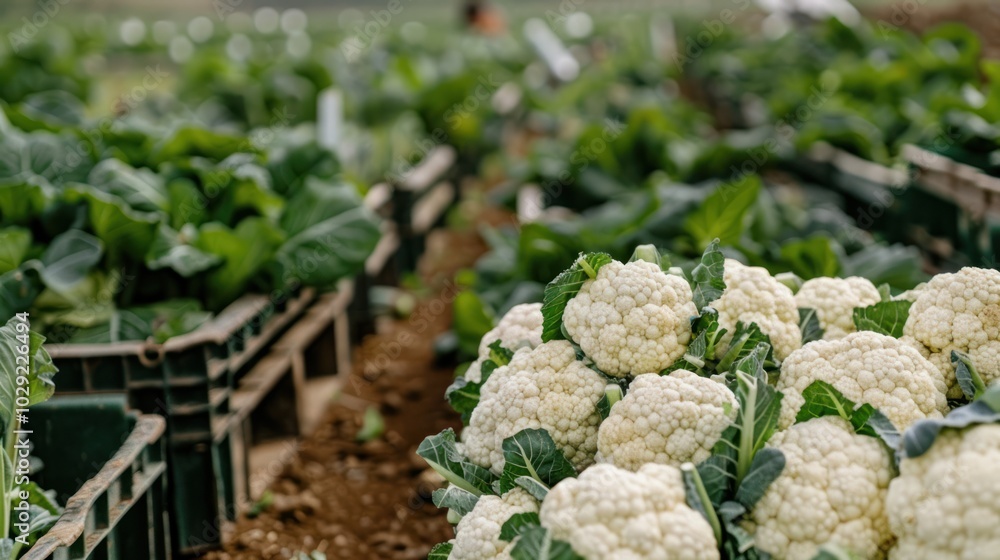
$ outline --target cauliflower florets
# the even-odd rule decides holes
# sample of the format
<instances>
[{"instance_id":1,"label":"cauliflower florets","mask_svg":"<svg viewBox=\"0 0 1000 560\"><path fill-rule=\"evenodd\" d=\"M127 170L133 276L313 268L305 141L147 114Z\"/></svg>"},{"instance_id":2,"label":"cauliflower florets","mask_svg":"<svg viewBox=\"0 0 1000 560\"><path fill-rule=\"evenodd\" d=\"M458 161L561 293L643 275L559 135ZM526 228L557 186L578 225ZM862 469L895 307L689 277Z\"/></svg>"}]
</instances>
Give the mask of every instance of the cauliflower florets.
<instances>
[{"instance_id":1,"label":"cauliflower florets","mask_svg":"<svg viewBox=\"0 0 1000 560\"><path fill-rule=\"evenodd\" d=\"M472 413L469 424L463 432L464 450L473 462L499 473L503 469L502 441L525 429L545 429L570 462L579 469L592 464L597 448L597 432L601 417L596 405L604 395L605 381L598 373L576 359L574 348L567 340L545 342L534 349L522 348L516 351L510 363L495 370L481 388L480 401Z\"/></svg>"},{"instance_id":2,"label":"cauliflower florets","mask_svg":"<svg viewBox=\"0 0 1000 560\"><path fill-rule=\"evenodd\" d=\"M684 370L677 370L668 376L640 375L633 381L626 396L612 407L610 414L601 425L598 434L599 461L606 462L631 471L636 471L644 464L655 463L679 466L686 462L698 463L708 458L714 445L736 416L739 406L736 396L723 384Z\"/></svg>"},{"instance_id":3,"label":"cauliflower florets","mask_svg":"<svg viewBox=\"0 0 1000 560\"><path fill-rule=\"evenodd\" d=\"M838 278L819 277L806 281L795 295L795 300L798 307L815 309L820 325L824 330L823 340L837 340L856 330L853 320L853 309L857 307L865 307L879 303L882 298L877 288L869 280L860 277Z\"/></svg>"},{"instance_id":4,"label":"cauliflower florets","mask_svg":"<svg viewBox=\"0 0 1000 560\"><path fill-rule=\"evenodd\" d=\"M784 394L779 427L785 429L792 425L804 402L802 394L814 381L820 380L831 384L847 398L857 404L869 403L882 412L900 431L922 418L941 418L948 408L943 379L937 368L917 351L900 340L871 331L862 331L850 334L839 340L822 340L809 343L792 353L782 364L776 388Z\"/></svg>"},{"instance_id":5,"label":"cauliflower florets","mask_svg":"<svg viewBox=\"0 0 1000 560\"><path fill-rule=\"evenodd\" d=\"M686 504L680 469L664 465L648 464L635 473L606 464L599 464L585 471L577 478L566 478L550 491L541 506L540 517L542 525L550 530L554 538L569 542L576 553L588 560L716 560L719 555L712 528L702 516Z\"/></svg>"},{"instance_id":6,"label":"cauliflower florets","mask_svg":"<svg viewBox=\"0 0 1000 560\"><path fill-rule=\"evenodd\" d=\"M625 264L615 261L601 267L595 279L586 281L576 296L568 302L562 319L567 332L603 372L616 377L661 371L683 356L691 337L690 318L698 314L691 288L683 278L666 274L655 263L636 261Z\"/></svg>"},{"instance_id":7,"label":"cauliflower florets","mask_svg":"<svg viewBox=\"0 0 1000 560\"><path fill-rule=\"evenodd\" d=\"M542 303L519 304L511 308L500 320L496 326L485 334L480 342L478 350L478 357L465 372L464 376L469 382L480 383L482 375L481 370L483 362L487 360L490 352L489 345L498 340L506 348L513 350L525 342L528 347L533 348L541 344L541 339L543 327L543 316L541 312Z\"/></svg>"},{"instance_id":8,"label":"cauliflower florets","mask_svg":"<svg viewBox=\"0 0 1000 560\"><path fill-rule=\"evenodd\" d=\"M938 274L918 291L904 328L905 338L918 344L932 362L940 368L946 379L951 397L961 397L950 358L952 350L958 350L967 353L987 385L1000 377L1000 271L967 267L954 274Z\"/></svg>"},{"instance_id":9,"label":"cauliflower florets","mask_svg":"<svg viewBox=\"0 0 1000 560\"><path fill-rule=\"evenodd\" d=\"M892 471L890 454L876 438L854 433L849 423L838 417L826 416L807 421L774 435L768 445L783 451L786 461L785 468L749 514L748 528L754 532L758 548L784 560L811 560L823 544L835 544L867 559L884 558L884 551L891 539L885 508L886 495Z\"/></svg>"},{"instance_id":10,"label":"cauliflower florets","mask_svg":"<svg viewBox=\"0 0 1000 560\"><path fill-rule=\"evenodd\" d=\"M515 514L537 512L539 508L537 500L521 488L514 488L502 497L487 495L480 497L472 511L462 518L456 528L456 536L449 560L494 560L510 558L511 543L500 540L500 533L503 525Z\"/></svg>"},{"instance_id":11,"label":"cauliflower florets","mask_svg":"<svg viewBox=\"0 0 1000 560\"><path fill-rule=\"evenodd\" d=\"M960 560L994 558L1000 550L1000 476L996 470L1000 460L1000 424L983 424L964 430L943 430L927 453L918 457L903 459L900 466L900 475L890 483L886 505L891 529L898 539L889 556L894 560Z\"/></svg>"},{"instance_id":12,"label":"cauliflower florets","mask_svg":"<svg viewBox=\"0 0 1000 560\"><path fill-rule=\"evenodd\" d=\"M733 259L726 259L724 277L726 288L721 297L711 304L718 312L720 327L727 329L727 333L718 344L719 352L725 352L731 341L738 322L757 324L761 331L769 336L777 359L782 360L801 346L801 334L798 311L794 295L789 288L774 278L763 267L748 267Z\"/></svg>"}]
</instances>

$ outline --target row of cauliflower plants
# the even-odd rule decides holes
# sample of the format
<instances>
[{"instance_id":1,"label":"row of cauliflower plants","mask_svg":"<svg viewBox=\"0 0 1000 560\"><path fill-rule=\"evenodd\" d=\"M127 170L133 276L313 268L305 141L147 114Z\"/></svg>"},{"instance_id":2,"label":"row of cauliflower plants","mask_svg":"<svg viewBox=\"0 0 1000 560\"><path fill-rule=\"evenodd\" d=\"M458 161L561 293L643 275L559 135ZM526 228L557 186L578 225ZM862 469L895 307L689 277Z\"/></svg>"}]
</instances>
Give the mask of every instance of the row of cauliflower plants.
<instances>
[{"instance_id":1,"label":"row of cauliflower plants","mask_svg":"<svg viewBox=\"0 0 1000 560\"><path fill-rule=\"evenodd\" d=\"M446 400L464 416L460 438L451 428L426 439L417 451L449 483L433 495L456 525L456 538L433 548L430 559L704 559L987 558L1000 547L1000 477L993 466L1000 460L1000 392L988 385L1000 375L1000 271L972 268L940 275L898 296L861 278L816 278L803 282L789 273L776 276L725 257L713 242L692 271L671 267L652 246L640 246L627 264L600 253L585 254L546 287L543 303L516 305L482 338L478 358L447 391Z\"/></svg>"}]
</instances>

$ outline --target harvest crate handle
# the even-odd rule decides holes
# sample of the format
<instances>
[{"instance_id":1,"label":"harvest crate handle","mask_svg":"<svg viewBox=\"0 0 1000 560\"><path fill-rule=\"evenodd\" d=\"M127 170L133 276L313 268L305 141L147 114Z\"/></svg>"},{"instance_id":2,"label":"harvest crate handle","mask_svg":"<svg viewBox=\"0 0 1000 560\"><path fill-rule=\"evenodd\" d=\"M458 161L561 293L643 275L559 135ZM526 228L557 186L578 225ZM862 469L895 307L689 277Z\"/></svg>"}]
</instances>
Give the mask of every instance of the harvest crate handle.
<instances>
[{"instance_id":1,"label":"harvest crate handle","mask_svg":"<svg viewBox=\"0 0 1000 560\"><path fill-rule=\"evenodd\" d=\"M154 415L142 415L138 419L135 427L121 447L93 478L89 480L68 500L63 513L53 527L27 552L26 559L49 558L59 547L68 547L74 545L84 533L89 512L94 505L123 474L134 476L132 469L133 465L149 444L161 438L165 431L165 421L162 417ZM134 496L142 492L131 492ZM133 480L128 481L130 488ZM118 504L108 504L112 507Z\"/></svg>"}]
</instances>

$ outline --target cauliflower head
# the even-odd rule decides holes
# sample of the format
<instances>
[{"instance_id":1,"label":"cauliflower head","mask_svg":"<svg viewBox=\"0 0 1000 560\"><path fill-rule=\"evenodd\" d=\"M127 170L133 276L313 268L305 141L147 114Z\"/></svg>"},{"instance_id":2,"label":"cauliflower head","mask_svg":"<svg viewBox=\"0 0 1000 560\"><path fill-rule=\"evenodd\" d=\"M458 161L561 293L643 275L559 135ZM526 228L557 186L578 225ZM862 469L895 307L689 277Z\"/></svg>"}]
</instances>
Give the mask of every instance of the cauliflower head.
<instances>
[{"instance_id":1,"label":"cauliflower head","mask_svg":"<svg viewBox=\"0 0 1000 560\"><path fill-rule=\"evenodd\" d=\"M541 524L550 530L554 538L570 542L575 552L588 560L716 560L719 555L712 528L702 516L686 504L681 472L674 467L649 463L634 473L607 464L599 464L585 471L577 478L568 478L558 484L549 492L540 509Z\"/></svg>"},{"instance_id":2,"label":"cauliflower head","mask_svg":"<svg viewBox=\"0 0 1000 560\"><path fill-rule=\"evenodd\" d=\"M612 376L621 377L661 371L683 356L691 339L690 318L698 314L690 285L681 277L665 274L658 265L644 261L622 263L615 261L600 268L595 279L586 281L576 296L567 303L562 322L570 336L602 371Z\"/></svg>"},{"instance_id":3,"label":"cauliflower head","mask_svg":"<svg viewBox=\"0 0 1000 560\"><path fill-rule=\"evenodd\" d=\"M776 358L781 361L801 346L801 334L797 304L792 290L774 278L763 267L750 267L732 259L725 259L724 280L727 286L721 297L711 304L718 311L720 327L728 330L718 344L719 352L725 352L731 341L738 322L756 323L761 330L770 337Z\"/></svg>"},{"instance_id":4,"label":"cauliflower head","mask_svg":"<svg viewBox=\"0 0 1000 560\"><path fill-rule=\"evenodd\" d=\"M789 560L810 560L824 544L834 544L868 559L884 558L884 551L892 537L885 509L885 500L892 473L892 457L877 438L855 434L848 422L838 417L826 416L813 419L774 435L768 445L782 451L786 460L786 467L749 514L748 528L755 532L756 546L778 558Z\"/></svg>"},{"instance_id":5,"label":"cauliflower head","mask_svg":"<svg viewBox=\"0 0 1000 560\"><path fill-rule=\"evenodd\" d=\"M989 384L1000 377L1000 271L967 267L954 274L938 274L917 292L904 329L905 338L919 344L931 361L940 368L946 379L951 397L961 397L961 391L956 382L954 370L950 360L951 350L957 350L967 353L977 368L984 382Z\"/></svg>"},{"instance_id":6,"label":"cauliflower head","mask_svg":"<svg viewBox=\"0 0 1000 560\"><path fill-rule=\"evenodd\" d=\"M523 348L517 350L508 365L497 368L482 385L479 403L471 414L469 424L463 432L464 451L473 462L498 473L503 469L502 441L525 429L545 429L570 462L579 469L592 465L597 448L597 433L601 417L596 405L604 395L605 380L596 372L577 359L574 348L567 340L545 342L533 349Z\"/></svg>"},{"instance_id":7,"label":"cauliflower head","mask_svg":"<svg viewBox=\"0 0 1000 560\"><path fill-rule=\"evenodd\" d=\"M815 381L820 380L831 384L847 398L857 404L868 403L883 412L899 430L903 430L918 420L926 418L940 418L948 409L943 378L937 368L912 347L897 339L870 330L850 334L839 340L820 340L809 343L792 353L782 364L776 388L784 394L779 425L780 430L791 426L804 403L803 392Z\"/></svg>"},{"instance_id":8,"label":"cauliflower head","mask_svg":"<svg viewBox=\"0 0 1000 560\"><path fill-rule=\"evenodd\" d=\"M521 488L514 488L502 497L489 495L481 496L472 511L463 517L456 527L456 536L449 560L492 560L510 558L511 543L500 540L501 528L511 516L521 513L537 513L539 508L537 500Z\"/></svg>"},{"instance_id":9,"label":"cauliflower head","mask_svg":"<svg viewBox=\"0 0 1000 560\"><path fill-rule=\"evenodd\" d=\"M903 560L964 560L996 557L1000 544L1000 477L996 469L1000 461L1000 424L982 424L963 430L947 429L941 432L927 453L918 457L903 459L900 466L900 475L890 483L886 505L890 526L897 539L896 547L890 551L889 558Z\"/></svg>"},{"instance_id":10,"label":"cauliflower head","mask_svg":"<svg viewBox=\"0 0 1000 560\"><path fill-rule=\"evenodd\" d=\"M481 382L482 374L481 369L483 362L489 358L489 346L498 339L505 348L513 350L525 342L531 349L542 343L541 339L543 327L543 316L541 312L542 303L528 303L514 306L502 317L495 327L486 333L481 340L478 349L478 357L469 367L464 375L467 380L474 383Z\"/></svg>"},{"instance_id":11,"label":"cauliflower head","mask_svg":"<svg viewBox=\"0 0 1000 560\"><path fill-rule=\"evenodd\" d=\"M820 325L824 330L823 340L837 340L856 330L853 320L853 309L857 307L865 307L879 303L881 298L878 288L868 280L860 277L838 278L819 277L805 281L795 296L796 306L815 309Z\"/></svg>"},{"instance_id":12,"label":"cauliflower head","mask_svg":"<svg viewBox=\"0 0 1000 560\"><path fill-rule=\"evenodd\" d=\"M698 463L708 458L713 447L723 432L736 417L739 405L735 395L723 384L684 370L677 370L667 376L641 375L633 381L626 396L612 407L610 414L601 425L598 434L598 460L635 472L648 463L658 463L678 467L686 462Z\"/></svg>"}]
</instances>

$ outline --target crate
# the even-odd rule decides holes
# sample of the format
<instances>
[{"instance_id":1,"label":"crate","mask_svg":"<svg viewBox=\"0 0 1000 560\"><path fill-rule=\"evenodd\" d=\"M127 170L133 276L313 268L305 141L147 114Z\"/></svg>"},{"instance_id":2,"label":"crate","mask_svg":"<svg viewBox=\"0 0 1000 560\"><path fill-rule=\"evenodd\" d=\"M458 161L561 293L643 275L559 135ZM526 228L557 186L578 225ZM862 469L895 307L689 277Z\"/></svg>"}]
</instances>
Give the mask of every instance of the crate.
<instances>
[{"instance_id":1,"label":"crate","mask_svg":"<svg viewBox=\"0 0 1000 560\"><path fill-rule=\"evenodd\" d=\"M131 560L136 559L167 560L171 558L166 503L165 421L157 415L142 415L126 412L126 401L122 395L87 395L55 400L35 406L29 411L35 447L32 455L41 460L43 467L32 479L45 489L55 490L65 510L55 525L24 554L22 560Z\"/></svg>"},{"instance_id":2,"label":"crate","mask_svg":"<svg viewBox=\"0 0 1000 560\"><path fill-rule=\"evenodd\" d=\"M231 397L241 374L250 370L255 362L308 308L318 297L313 289L302 289L288 299L274 300L262 295L248 295L235 302L197 330L159 344L141 341L94 345L56 344L46 346L60 372L59 389L54 401L76 394L124 394L130 408L149 414L159 414L167 419L167 456L170 467L170 507L174 521L171 526L173 549L187 555L221 545L221 528L226 521L234 519L239 509L234 470L239 467L233 452L242 448L241 435L229 429L232 422Z\"/></svg>"},{"instance_id":3,"label":"crate","mask_svg":"<svg viewBox=\"0 0 1000 560\"><path fill-rule=\"evenodd\" d=\"M912 145L906 145L903 149L903 158L909 165L914 175L914 186L957 207L960 211L958 218L958 232L953 242L967 255L976 266L996 266L998 227L1000 220L1000 178L989 175L977 168L956 161L946 156Z\"/></svg>"},{"instance_id":4,"label":"crate","mask_svg":"<svg viewBox=\"0 0 1000 560\"><path fill-rule=\"evenodd\" d=\"M419 259L425 248L427 234L434 228L441 224L447 211L458 197L457 189L452 180L456 159L456 151L449 146L439 146L429 151L420 163L398 178L373 186L366 195L364 202L367 207L383 218L382 236L376 248L366 262L365 270L355 277L355 296L350 309L352 342L358 343L366 336L375 332L375 319L369 295L371 288L377 286L399 286L401 274L415 271Z\"/></svg>"}]
</instances>

